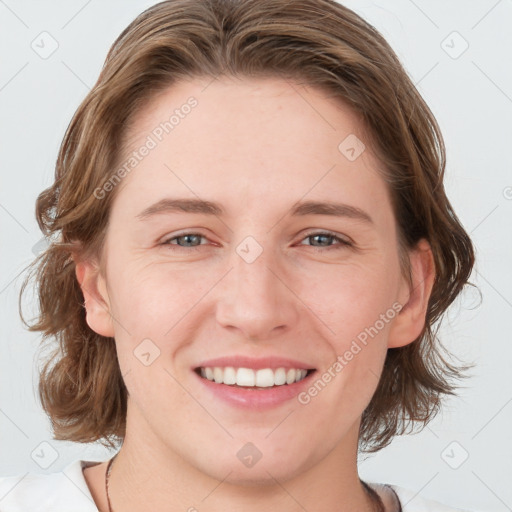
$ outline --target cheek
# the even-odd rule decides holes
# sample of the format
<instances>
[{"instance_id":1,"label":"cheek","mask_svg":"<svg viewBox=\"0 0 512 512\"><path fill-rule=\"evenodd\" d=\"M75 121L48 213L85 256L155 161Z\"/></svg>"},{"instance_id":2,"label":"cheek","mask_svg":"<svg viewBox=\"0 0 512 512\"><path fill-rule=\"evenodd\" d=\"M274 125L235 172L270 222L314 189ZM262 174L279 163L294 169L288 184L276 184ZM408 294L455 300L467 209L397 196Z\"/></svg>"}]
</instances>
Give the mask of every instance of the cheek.
<instances>
[{"instance_id":1,"label":"cheek","mask_svg":"<svg viewBox=\"0 0 512 512\"><path fill-rule=\"evenodd\" d=\"M125 266L126 270L115 277L113 287L115 291L112 311L115 317L123 327L117 326L116 331L122 338L126 338L127 332L131 334L135 342L142 336L152 337L167 342L170 336L170 331L181 322L186 321L187 315L191 314L195 305L212 289L219 278L211 269L200 269L196 267L193 273L185 265L179 268L175 265L171 270L169 265L153 263L143 267Z\"/></svg>"},{"instance_id":2,"label":"cheek","mask_svg":"<svg viewBox=\"0 0 512 512\"><path fill-rule=\"evenodd\" d=\"M389 293L376 289L374 281L354 280L349 283L346 280L343 293L338 290L330 296L326 293L323 300L331 305L322 318L333 332L328 331L323 340L318 343L318 349L325 352L327 343L330 355L318 372L315 380L300 403L314 402L313 409L317 409L319 418L325 418L326 413L331 418L335 436L336 428L340 431L358 417L368 405L378 385L387 351L387 338L391 324L397 313L393 308Z\"/></svg>"},{"instance_id":3,"label":"cheek","mask_svg":"<svg viewBox=\"0 0 512 512\"><path fill-rule=\"evenodd\" d=\"M337 349L341 350L345 348L347 343L376 324L379 332L386 333L389 328L389 320L393 318L395 314L394 310L389 311L396 299L398 276L397 272L392 262L387 266L384 262L376 262L371 263L333 266L323 271L323 275L317 275L315 279L301 280L300 285L299 295L326 327L325 331L330 339L334 340ZM389 317L382 325L381 314ZM359 338L365 338L363 333Z\"/></svg>"}]
</instances>

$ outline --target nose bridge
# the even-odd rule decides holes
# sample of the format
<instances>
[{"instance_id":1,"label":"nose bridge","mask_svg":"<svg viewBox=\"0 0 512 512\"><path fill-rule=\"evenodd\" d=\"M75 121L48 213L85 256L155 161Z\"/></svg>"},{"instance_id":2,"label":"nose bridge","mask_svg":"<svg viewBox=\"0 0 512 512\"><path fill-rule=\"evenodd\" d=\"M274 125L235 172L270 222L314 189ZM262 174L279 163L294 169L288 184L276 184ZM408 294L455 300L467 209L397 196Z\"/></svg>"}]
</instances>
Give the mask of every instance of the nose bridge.
<instances>
[{"instance_id":1,"label":"nose bridge","mask_svg":"<svg viewBox=\"0 0 512 512\"><path fill-rule=\"evenodd\" d=\"M262 339L271 335L272 331L278 327L282 328L290 326L297 322L297 305L292 292L286 285L286 279L284 275L280 276L280 263L278 254L270 248L265 248L252 237L247 237L234 249L230 262L231 271L226 277L219 300L217 312L217 320L225 327L231 326L240 329L245 337Z\"/></svg>"}]
</instances>

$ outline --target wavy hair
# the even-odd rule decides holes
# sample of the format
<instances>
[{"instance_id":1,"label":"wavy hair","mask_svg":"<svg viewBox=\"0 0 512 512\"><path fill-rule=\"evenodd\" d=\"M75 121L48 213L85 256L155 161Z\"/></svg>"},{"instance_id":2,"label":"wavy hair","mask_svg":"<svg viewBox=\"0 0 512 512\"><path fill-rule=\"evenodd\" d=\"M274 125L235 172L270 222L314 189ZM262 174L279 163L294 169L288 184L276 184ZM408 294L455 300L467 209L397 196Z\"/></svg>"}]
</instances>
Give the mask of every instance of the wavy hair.
<instances>
[{"instance_id":1,"label":"wavy hair","mask_svg":"<svg viewBox=\"0 0 512 512\"><path fill-rule=\"evenodd\" d=\"M349 106L361 119L387 185L397 223L402 271L410 277L407 253L423 237L430 243L435 261L435 279L421 336L408 345L388 350L378 388L361 418L359 444L362 451L375 452L389 444L394 436L404 434L408 426L424 426L438 413L443 395L455 395L456 383L472 365L455 366L438 338L439 320L468 282L474 263L474 247L448 201L443 184L446 160L444 142L436 120L390 46L374 27L349 9L332 0L167 0L146 9L124 29L109 50L98 80L77 109L65 133L56 162L54 183L38 195L35 214L40 228L51 244L33 261L20 293L20 315L30 331L42 331L42 345L50 347L52 338L57 341L39 374L39 395L43 409L50 417L55 439L83 442L98 441L111 448L124 439L126 426L127 393L117 359L114 340L95 333L85 321L84 298L75 273L75 257L101 256L112 201L119 186L99 201L94 192L113 175L126 144L126 134L134 118L154 96L182 78L229 76L242 77L276 77L315 87ZM36 282L39 313L32 326L25 321L21 310L22 294L33 277Z\"/></svg>"}]
</instances>

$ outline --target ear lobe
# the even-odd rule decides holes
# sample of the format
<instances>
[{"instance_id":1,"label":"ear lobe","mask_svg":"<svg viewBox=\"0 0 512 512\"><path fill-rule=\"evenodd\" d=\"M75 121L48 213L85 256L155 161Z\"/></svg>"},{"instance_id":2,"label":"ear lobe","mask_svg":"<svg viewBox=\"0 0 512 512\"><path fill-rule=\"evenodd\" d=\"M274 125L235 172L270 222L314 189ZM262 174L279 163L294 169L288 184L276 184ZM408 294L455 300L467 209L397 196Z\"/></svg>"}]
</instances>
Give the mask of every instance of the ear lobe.
<instances>
[{"instance_id":1,"label":"ear lobe","mask_svg":"<svg viewBox=\"0 0 512 512\"><path fill-rule=\"evenodd\" d=\"M411 263L412 287L404 279L403 283L408 288L407 298L404 302L401 311L395 319L390 331L388 343L388 348L394 348L404 346L416 340L424 328L427 309L431 293L435 278L435 265L433 256L430 245L425 239L421 239L416 246L409 254Z\"/></svg>"},{"instance_id":2,"label":"ear lobe","mask_svg":"<svg viewBox=\"0 0 512 512\"><path fill-rule=\"evenodd\" d=\"M101 274L99 268L95 263L87 261L81 261L76 264L75 270L78 282L80 286L85 299L86 315L86 319L87 323L92 330L101 335L107 337L114 337L113 321L110 312L110 304L105 279Z\"/></svg>"}]
</instances>

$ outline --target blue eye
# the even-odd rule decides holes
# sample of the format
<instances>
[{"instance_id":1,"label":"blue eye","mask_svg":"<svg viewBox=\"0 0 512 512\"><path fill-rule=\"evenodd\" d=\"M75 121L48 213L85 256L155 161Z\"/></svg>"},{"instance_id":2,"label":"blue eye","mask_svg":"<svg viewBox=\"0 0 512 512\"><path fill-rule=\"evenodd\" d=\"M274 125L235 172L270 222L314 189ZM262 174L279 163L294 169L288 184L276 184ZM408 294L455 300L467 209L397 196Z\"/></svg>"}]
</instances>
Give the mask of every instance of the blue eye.
<instances>
[{"instance_id":1,"label":"blue eye","mask_svg":"<svg viewBox=\"0 0 512 512\"><path fill-rule=\"evenodd\" d=\"M300 244L301 245L309 245L317 249L338 249L354 245L347 240L329 232L325 232L321 231L308 234L303 240L312 239L321 240L327 241L327 245L322 245ZM202 234L190 232L181 234L168 239L162 242L162 245L172 246L173 250L178 248L187 249L195 249L200 245L207 245L201 243L201 239L207 239ZM184 239L184 244L193 244L191 245L182 245L179 241ZM335 244L328 244L329 240L336 242Z\"/></svg>"},{"instance_id":2,"label":"blue eye","mask_svg":"<svg viewBox=\"0 0 512 512\"><path fill-rule=\"evenodd\" d=\"M198 239L205 238L203 235L196 233L185 233L174 237L167 240L162 243L164 245L172 245L185 248L194 248L198 246L199 245L203 245L205 244L200 244L189 246L183 246L177 243L178 244L175 244L171 243L175 240L183 239L187 239L189 242L191 239L197 241Z\"/></svg>"},{"instance_id":3,"label":"blue eye","mask_svg":"<svg viewBox=\"0 0 512 512\"><path fill-rule=\"evenodd\" d=\"M324 249L338 249L353 245L349 241L342 238L332 233L328 232L314 232L316 233L311 233L306 236L303 240L312 239L318 239L318 238L326 240L333 240L339 243L336 244L324 245L317 246L319 245L311 245L318 249L326 248Z\"/></svg>"}]
</instances>

